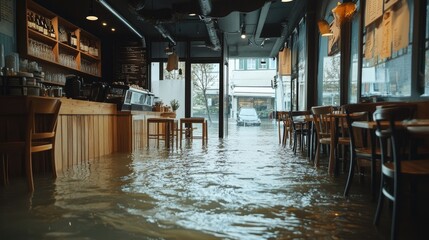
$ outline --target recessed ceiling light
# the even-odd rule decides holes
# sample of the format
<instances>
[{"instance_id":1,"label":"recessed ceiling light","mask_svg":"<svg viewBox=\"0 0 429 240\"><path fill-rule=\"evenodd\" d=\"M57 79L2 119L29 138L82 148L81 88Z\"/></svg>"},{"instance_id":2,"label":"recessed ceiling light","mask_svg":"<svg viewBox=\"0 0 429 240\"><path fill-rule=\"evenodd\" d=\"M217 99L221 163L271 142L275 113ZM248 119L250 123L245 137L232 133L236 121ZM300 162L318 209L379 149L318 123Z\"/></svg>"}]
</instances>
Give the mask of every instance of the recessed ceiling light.
<instances>
[{"instance_id":1,"label":"recessed ceiling light","mask_svg":"<svg viewBox=\"0 0 429 240\"><path fill-rule=\"evenodd\" d=\"M196 16L196 13L189 13L188 16Z\"/></svg>"},{"instance_id":2,"label":"recessed ceiling light","mask_svg":"<svg viewBox=\"0 0 429 240\"><path fill-rule=\"evenodd\" d=\"M111 31L114 32L117 30L115 28L111 28Z\"/></svg>"},{"instance_id":3,"label":"recessed ceiling light","mask_svg":"<svg viewBox=\"0 0 429 240\"><path fill-rule=\"evenodd\" d=\"M106 22L102 22L103 27L104 26L107 26L107 23Z\"/></svg>"},{"instance_id":4,"label":"recessed ceiling light","mask_svg":"<svg viewBox=\"0 0 429 240\"><path fill-rule=\"evenodd\" d=\"M290 2L294 0L292 0L281 0L281 2Z\"/></svg>"}]
</instances>

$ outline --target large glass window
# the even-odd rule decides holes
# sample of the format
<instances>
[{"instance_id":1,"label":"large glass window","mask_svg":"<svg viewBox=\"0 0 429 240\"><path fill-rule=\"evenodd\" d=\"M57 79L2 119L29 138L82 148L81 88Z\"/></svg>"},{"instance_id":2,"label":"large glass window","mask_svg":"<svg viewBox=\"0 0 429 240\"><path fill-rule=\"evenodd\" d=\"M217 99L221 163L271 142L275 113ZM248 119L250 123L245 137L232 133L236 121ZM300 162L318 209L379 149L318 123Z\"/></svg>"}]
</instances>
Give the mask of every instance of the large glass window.
<instances>
[{"instance_id":1,"label":"large glass window","mask_svg":"<svg viewBox=\"0 0 429 240\"><path fill-rule=\"evenodd\" d=\"M331 56L327 56L323 58L323 94L322 105L331 105L336 106L340 105L340 66L341 57L340 53L335 54L337 55Z\"/></svg>"},{"instance_id":2,"label":"large glass window","mask_svg":"<svg viewBox=\"0 0 429 240\"><path fill-rule=\"evenodd\" d=\"M411 70L413 25L412 19L414 4L414 0L409 0L402 2L398 2L393 8L385 10L380 24L376 21L366 26L365 31L364 56L362 70L362 84L361 95L364 97L410 97L412 92L411 86L412 78ZM394 32L395 29L400 29L401 31ZM400 28L395 27L402 26Z\"/></svg>"},{"instance_id":3,"label":"large glass window","mask_svg":"<svg viewBox=\"0 0 429 240\"><path fill-rule=\"evenodd\" d=\"M307 108L307 88L306 59L306 30L306 25L304 20L300 25L299 27L298 46L298 109L301 110L306 110Z\"/></svg>"},{"instance_id":4,"label":"large glass window","mask_svg":"<svg viewBox=\"0 0 429 240\"><path fill-rule=\"evenodd\" d=\"M219 64L215 63L191 63L192 87L192 117L205 117L211 123L218 120L219 112Z\"/></svg>"},{"instance_id":5,"label":"large glass window","mask_svg":"<svg viewBox=\"0 0 429 240\"><path fill-rule=\"evenodd\" d=\"M360 1L357 1L357 13L352 20L351 29L351 42L350 65L350 71L348 89L348 103L356 103L358 100L358 69L359 69L358 65L359 51L358 53L359 45L359 23L361 15L360 12Z\"/></svg>"},{"instance_id":6,"label":"large glass window","mask_svg":"<svg viewBox=\"0 0 429 240\"><path fill-rule=\"evenodd\" d=\"M422 96L429 96L429 1L427 1L426 14L426 25L425 44L425 76L424 80L425 82L424 87L425 85L424 91L424 95Z\"/></svg>"},{"instance_id":7,"label":"large glass window","mask_svg":"<svg viewBox=\"0 0 429 240\"><path fill-rule=\"evenodd\" d=\"M340 83L341 69L340 40L341 35L340 34L339 23L336 22L331 11L336 5L337 1L331 0L328 5L324 20L325 18L331 25L331 30L334 35L329 37L319 36L319 47L318 79L317 83L318 93L318 105L333 105L337 106L340 105Z\"/></svg>"}]
</instances>

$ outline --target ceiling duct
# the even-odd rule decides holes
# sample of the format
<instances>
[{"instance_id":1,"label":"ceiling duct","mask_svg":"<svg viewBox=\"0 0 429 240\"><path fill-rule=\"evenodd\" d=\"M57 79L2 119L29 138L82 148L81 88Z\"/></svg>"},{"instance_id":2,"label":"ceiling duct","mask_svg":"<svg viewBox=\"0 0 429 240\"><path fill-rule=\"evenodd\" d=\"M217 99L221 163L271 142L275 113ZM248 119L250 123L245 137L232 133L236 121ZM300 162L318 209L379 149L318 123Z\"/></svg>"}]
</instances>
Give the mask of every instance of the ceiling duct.
<instances>
[{"instance_id":1,"label":"ceiling duct","mask_svg":"<svg viewBox=\"0 0 429 240\"><path fill-rule=\"evenodd\" d=\"M176 45L176 41L172 38L170 34L164 27L164 26L159 23L158 23L154 25L155 29L157 29L160 34L166 39L167 39L174 45Z\"/></svg>"},{"instance_id":2,"label":"ceiling duct","mask_svg":"<svg viewBox=\"0 0 429 240\"><path fill-rule=\"evenodd\" d=\"M205 23L212 46L210 48L218 52L221 48L220 43L219 37L218 39L217 33L214 22L209 16L212 10L212 7L211 0L199 0L201 11L203 16L200 17Z\"/></svg>"}]
</instances>

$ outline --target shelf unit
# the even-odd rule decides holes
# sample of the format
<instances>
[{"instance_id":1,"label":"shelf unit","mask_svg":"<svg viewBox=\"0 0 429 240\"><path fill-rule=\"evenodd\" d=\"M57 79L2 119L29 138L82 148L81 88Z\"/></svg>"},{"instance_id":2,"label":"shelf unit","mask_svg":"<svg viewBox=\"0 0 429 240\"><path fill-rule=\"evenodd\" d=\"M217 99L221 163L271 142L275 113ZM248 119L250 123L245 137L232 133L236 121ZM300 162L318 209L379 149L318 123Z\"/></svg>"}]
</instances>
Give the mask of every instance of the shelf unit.
<instances>
[{"instance_id":1,"label":"shelf unit","mask_svg":"<svg viewBox=\"0 0 429 240\"><path fill-rule=\"evenodd\" d=\"M98 38L80 28L41 6L31 0L26 0L21 2L23 4L19 7L17 17L26 19L26 21L18 21L18 29L20 36L22 33L22 40L18 44L20 55L45 63L54 65L69 70L97 77L101 77L101 43ZM55 33L55 37L52 36L32 27L28 20L29 14L33 16L39 16L49 23L53 28ZM70 41L70 36L72 32L76 37L76 47L71 46ZM88 45L92 48L87 47Z\"/></svg>"}]
</instances>

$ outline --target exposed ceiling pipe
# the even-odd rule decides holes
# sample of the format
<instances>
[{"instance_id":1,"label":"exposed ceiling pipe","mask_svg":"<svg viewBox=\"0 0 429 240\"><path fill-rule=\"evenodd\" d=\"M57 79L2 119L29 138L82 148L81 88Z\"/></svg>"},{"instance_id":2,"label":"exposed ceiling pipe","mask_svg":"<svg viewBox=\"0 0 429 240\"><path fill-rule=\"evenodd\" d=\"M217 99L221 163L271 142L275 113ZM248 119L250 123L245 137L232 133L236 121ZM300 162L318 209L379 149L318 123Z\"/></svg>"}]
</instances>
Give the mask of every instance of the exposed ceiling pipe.
<instances>
[{"instance_id":1,"label":"exposed ceiling pipe","mask_svg":"<svg viewBox=\"0 0 429 240\"><path fill-rule=\"evenodd\" d=\"M287 24L285 23L281 25L283 26L283 28L281 34L281 35L276 41L274 45L270 54L270 57L276 57L281 48L283 47L285 42L288 30Z\"/></svg>"},{"instance_id":2,"label":"exposed ceiling pipe","mask_svg":"<svg viewBox=\"0 0 429 240\"><path fill-rule=\"evenodd\" d=\"M164 27L164 26L159 23L156 23L154 26L162 36L163 37L166 39L168 39L174 46L176 45L176 41L172 38L170 34Z\"/></svg>"},{"instance_id":3,"label":"exposed ceiling pipe","mask_svg":"<svg viewBox=\"0 0 429 240\"><path fill-rule=\"evenodd\" d=\"M257 25L255 34L254 35L255 40L259 38L260 38L261 34L263 28L269 11L271 4L271 2L266 2L262 8L261 8Z\"/></svg>"},{"instance_id":4,"label":"exposed ceiling pipe","mask_svg":"<svg viewBox=\"0 0 429 240\"><path fill-rule=\"evenodd\" d=\"M146 3L146 1L144 0L132 0L129 2L129 6L133 9L134 9L138 17L137 18L141 21L145 21L144 17L142 15L138 14L138 11L143 9ZM161 34L163 38L168 39L171 43L172 45L176 45L176 41L171 37L171 35L164 27L161 23L157 21L157 22L153 24L154 28Z\"/></svg>"},{"instance_id":5,"label":"exposed ceiling pipe","mask_svg":"<svg viewBox=\"0 0 429 240\"><path fill-rule=\"evenodd\" d=\"M219 38L218 38L214 22L209 16L212 10L212 7L211 0L199 0L201 11L203 16L199 18L205 22L205 23L208 33L211 42L213 46L209 47L212 49L218 51L221 49L220 42Z\"/></svg>"}]
</instances>

